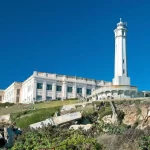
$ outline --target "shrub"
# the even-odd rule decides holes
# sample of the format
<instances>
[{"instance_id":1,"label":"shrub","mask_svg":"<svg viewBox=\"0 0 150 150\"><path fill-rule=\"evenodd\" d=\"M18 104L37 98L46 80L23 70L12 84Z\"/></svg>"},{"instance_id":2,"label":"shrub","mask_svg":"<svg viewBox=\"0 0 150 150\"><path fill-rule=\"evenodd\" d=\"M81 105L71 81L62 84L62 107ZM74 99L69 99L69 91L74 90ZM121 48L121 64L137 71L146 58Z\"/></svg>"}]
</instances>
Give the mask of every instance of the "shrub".
<instances>
[{"instance_id":1,"label":"shrub","mask_svg":"<svg viewBox=\"0 0 150 150\"><path fill-rule=\"evenodd\" d=\"M53 128L50 126L46 127L43 128L43 129L35 131L28 131L18 138L18 139L15 144L12 148L12 150L29 150L33 149L35 150L42 149L46 149L65 150L84 150L88 149L95 150L101 150L102 148L102 146L101 145L97 143L96 139L95 139L89 135L92 135L87 132L82 130L69 130L57 128Z\"/></svg>"},{"instance_id":2,"label":"shrub","mask_svg":"<svg viewBox=\"0 0 150 150\"><path fill-rule=\"evenodd\" d=\"M135 104L138 105L141 103L140 100L135 100Z\"/></svg>"},{"instance_id":3,"label":"shrub","mask_svg":"<svg viewBox=\"0 0 150 150\"><path fill-rule=\"evenodd\" d=\"M93 107L89 106L88 106L84 108L83 109L82 115L85 117L94 113L94 111Z\"/></svg>"},{"instance_id":4,"label":"shrub","mask_svg":"<svg viewBox=\"0 0 150 150\"><path fill-rule=\"evenodd\" d=\"M117 110L117 118L120 124L122 123L122 119L123 120L125 115L123 111L119 110Z\"/></svg>"},{"instance_id":5,"label":"shrub","mask_svg":"<svg viewBox=\"0 0 150 150\"><path fill-rule=\"evenodd\" d=\"M137 108L137 115L140 115L142 111L141 110L138 105Z\"/></svg>"},{"instance_id":6,"label":"shrub","mask_svg":"<svg viewBox=\"0 0 150 150\"><path fill-rule=\"evenodd\" d=\"M140 136L139 145L140 150L149 150L150 148L150 136L142 136L141 138Z\"/></svg>"},{"instance_id":7,"label":"shrub","mask_svg":"<svg viewBox=\"0 0 150 150\"><path fill-rule=\"evenodd\" d=\"M14 103L5 102L7 103L0 103L0 107L4 107L9 106L7 107L15 105Z\"/></svg>"},{"instance_id":8,"label":"shrub","mask_svg":"<svg viewBox=\"0 0 150 150\"><path fill-rule=\"evenodd\" d=\"M98 112L99 114L104 112L105 111L105 107L101 107L99 111Z\"/></svg>"},{"instance_id":9,"label":"shrub","mask_svg":"<svg viewBox=\"0 0 150 150\"><path fill-rule=\"evenodd\" d=\"M109 102L105 102L105 107L109 107L110 105L110 103Z\"/></svg>"},{"instance_id":10,"label":"shrub","mask_svg":"<svg viewBox=\"0 0 150 150\"><path fill-rule=\"evenodd\" d=\"M104 116L111 115L112 114L112 110L111 107L107 107L106 106L105 111L101 111L99 112L100 118L101 120Z\"/></svg>"}]
</instances>

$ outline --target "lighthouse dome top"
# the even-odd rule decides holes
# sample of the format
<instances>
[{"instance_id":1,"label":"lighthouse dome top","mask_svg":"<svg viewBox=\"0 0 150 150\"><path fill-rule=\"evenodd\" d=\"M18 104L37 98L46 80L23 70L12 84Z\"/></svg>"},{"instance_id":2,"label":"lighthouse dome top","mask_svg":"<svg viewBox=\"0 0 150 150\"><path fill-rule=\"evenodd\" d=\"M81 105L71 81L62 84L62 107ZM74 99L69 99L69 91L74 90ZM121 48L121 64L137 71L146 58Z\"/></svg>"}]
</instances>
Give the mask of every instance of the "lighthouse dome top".
<instances>
[{"instance_id":1,"label":"lighthouse dome top","mask_svg":"<svg viewBox=\"0 0 150 150\"><path fill-rule=\"evenodd\" d=\"M120 28L126 28L126 23L123 22L121 18L120 17L120 21L117 25L117 29L118 28L122 27Z\"/></svg>"}]
</instances>

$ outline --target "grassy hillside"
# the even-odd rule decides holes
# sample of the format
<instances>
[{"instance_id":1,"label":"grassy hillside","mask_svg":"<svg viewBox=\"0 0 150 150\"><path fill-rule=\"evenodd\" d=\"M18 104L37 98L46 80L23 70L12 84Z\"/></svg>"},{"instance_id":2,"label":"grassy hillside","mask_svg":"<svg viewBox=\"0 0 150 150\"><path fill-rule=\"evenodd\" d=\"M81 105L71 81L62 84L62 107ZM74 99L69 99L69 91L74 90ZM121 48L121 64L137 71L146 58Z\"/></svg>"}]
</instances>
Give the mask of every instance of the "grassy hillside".
<instances>
[{"instance_id":1,"label":"grassy hillside","mask_svg":"<svg viewBox=\"0 0 150 150\"><path fill-rule=\"evenodd\" d=\"M22 112L26 110L31 110L33 108L33 104L22 104L10 106L6 105L9 107L7 108L3 107L5 106L4 104L0 104L0 116L3 115L14 113ZM51 101L45 102L34 104L34 107L37 109L50 108L59 107L64 105L78 103L78 101L76 100L66 100L62 101L58 100L60 101Z\"/></svg>"}]
</instances>

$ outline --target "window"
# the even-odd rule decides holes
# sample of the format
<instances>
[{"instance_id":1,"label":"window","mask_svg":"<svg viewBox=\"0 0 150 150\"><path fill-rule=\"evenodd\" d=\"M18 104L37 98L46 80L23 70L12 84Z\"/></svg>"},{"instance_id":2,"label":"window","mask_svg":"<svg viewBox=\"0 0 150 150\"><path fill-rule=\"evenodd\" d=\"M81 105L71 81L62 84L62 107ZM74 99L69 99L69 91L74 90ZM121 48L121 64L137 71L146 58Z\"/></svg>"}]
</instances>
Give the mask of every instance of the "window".
<instances>
[{"instance_id":1,"label":"window","mask_svg":"<svg viewBox=\"0 0 150 150\"><path fill-rule=\"evenodd\" d=\"M86 92L87 95L91 95L91 89L87 89Z\"/></svg>"},{"instance_id":2,"label":"window","mask_svg":"<svg viewBox=\"0 0 150 150\"><path fill-rule=\"evenodd\" d=\"M125 32L123 30L122 33L123 37L125 34Z\"/></svg>"},{"instance_id":3,"label":"window","mask_svg":"<svg viewBox=\"0 0 150 150\"><path fill-rule=\"evenodd\" d=\"M0 101L2 101L2 96L0 96Z\"/></svg>"},{"instance_id":4,"label":"window","mask_svg":"<svg viewBox=\"0 0 150 150\"><path fill-rule=\"evenodd\" d=\"M38 96L37 95L36 100L42 100L42 96Z\"/></svg>"},{"instance_id":5,"label":"window","mask_svg":"<svg viewBox=\"0 0 150 150\"><path fill-rule=\"evenodd\" d=\"M124 64L124 60L123 58L123 62Z\"/></svg>"},{"instance_id":6,"label":"window","mask_svg":"<svg viewBox=\"0 0 150 150\"><path fill-rule=\"evenodd\" d=\"M57 90L56 88L57 91L62 91L62 86L57 86Z\"/></svg>"},{"instance_id":7,"label":"window","mask_svg":"<svg viewBox=\"0 0 150 150\"><path fill-rule=\"evenodd\" d=\"M42 89L43 88L43 84L41 83L37 83L37 89Z\"/></svg>"},{"instance_id":8,"label":"window","mask_svg":"<svg viewBox=\"0 0 150 150\"><path fill-rule=\"evenodd\" d=\"M17 89L17 95L20 95L20 89Z\"/></svg>"},{"instance_id":9,"label":"window","mask_svg":"<svg viewBox=\"0 0 150 150\"><path fill-rule=\"evenodd\" d=\"M58 97L55 99L60 100L61 100L61 97Z\"/></svg>"},{"instance_id":10,"label":"window","mask_svg":"<svg viewBox=\"0 0 150 150\"><path fill-rule=\"evenodd\" d=\"M123 73L124 75L125 71L123 68Z\"/></svg>"},{"instance_id":11,"label":"window","mask_svg":"<svg viewBox=\"0 0 150 150\"><path fill-rule=\"evenodd\" d=\"M67 87L67 92L72 93L72 87Z\"/></svg>"},{"instance_id":12,"label":"window","mask_svg":"<svg viewBox=\"0 0 150 150\"><path fill-rule=\"evenodd\" d=\"M48 84L47 85L47 90L52 90L52 85Z\"/></svg>"},{"instance_id":13,"label":"window","mask_svg":"<svg viewBox=\"0 0 150 150\"><path fill-rule=\"evenodd\" d=\"M77 88L77 92L78 94L82 94L82 88Z\"/></svg>"},{"instance_id":14,"label":"window","mask_svg":"<svg viewBox=\"0 0 150 150\"><path fill-rule=\"evenodd\" d=\"M47 96L46 99L47 100L52 100L52 97Z\"/></svg>"}]
</instances>

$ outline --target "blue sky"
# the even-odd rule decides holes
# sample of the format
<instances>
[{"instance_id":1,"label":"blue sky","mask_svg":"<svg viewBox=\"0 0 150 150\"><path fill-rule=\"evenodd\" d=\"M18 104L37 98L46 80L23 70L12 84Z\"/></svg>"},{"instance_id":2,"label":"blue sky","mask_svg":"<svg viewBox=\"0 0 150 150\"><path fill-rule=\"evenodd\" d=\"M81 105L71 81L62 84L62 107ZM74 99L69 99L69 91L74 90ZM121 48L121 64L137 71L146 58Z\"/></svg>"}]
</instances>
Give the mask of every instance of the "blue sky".
<instances>
[{"instance_id":1,"label":"blue sky","mask_svg":"<svg viewBox=\"0 0 150 150\"><path fill-rule=\"evenodd\" d=\"M28 0L24 1L20 0L0 0L0 7L0 66L1 70L0 75L0 88L3 89L10 85L13 81L23 81L32 74L34 70L45 72L56 73L60 74L73 75L90 78L101 79L111 81L114 75L114 34L113 30L115 29L120 17L128 23L127 51L128 57L128 73L131 78L131 84L139 87L140 90L150 90L150 43L149 39L150 33L150 1L146 0L115 0L111 1L105 0Z\"/></svg>"}]
</instances>

